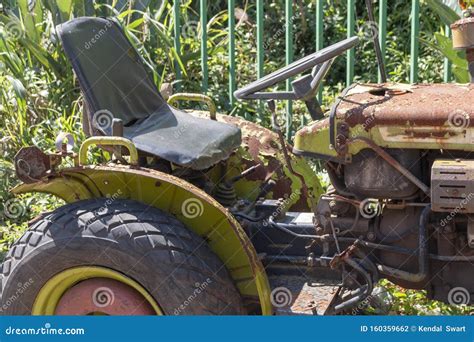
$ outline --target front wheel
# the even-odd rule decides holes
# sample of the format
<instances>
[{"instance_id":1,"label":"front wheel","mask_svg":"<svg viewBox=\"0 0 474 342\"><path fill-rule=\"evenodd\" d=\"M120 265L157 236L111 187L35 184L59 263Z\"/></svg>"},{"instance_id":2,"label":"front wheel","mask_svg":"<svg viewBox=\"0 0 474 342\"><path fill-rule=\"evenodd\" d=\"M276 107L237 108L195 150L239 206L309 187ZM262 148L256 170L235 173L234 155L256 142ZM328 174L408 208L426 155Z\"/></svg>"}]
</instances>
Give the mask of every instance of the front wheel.
<instances>
[{"instance_id":1,"label":"front wheel","mask_svg":"<svg viewBox=\"0 0 474 342\"><path fill-rule=\"evenodd\" d=\"M222 262L210 249L204 240L188 229L173 216L158 209L138 202L126 200L95 199L76 202L62 207L40 219L12 246L2 266L0 278L1 300L0 313L7 315L146 315L156 314L177 315L228 315L244 313L241 297Z\"/></svg>"}]
</instances>

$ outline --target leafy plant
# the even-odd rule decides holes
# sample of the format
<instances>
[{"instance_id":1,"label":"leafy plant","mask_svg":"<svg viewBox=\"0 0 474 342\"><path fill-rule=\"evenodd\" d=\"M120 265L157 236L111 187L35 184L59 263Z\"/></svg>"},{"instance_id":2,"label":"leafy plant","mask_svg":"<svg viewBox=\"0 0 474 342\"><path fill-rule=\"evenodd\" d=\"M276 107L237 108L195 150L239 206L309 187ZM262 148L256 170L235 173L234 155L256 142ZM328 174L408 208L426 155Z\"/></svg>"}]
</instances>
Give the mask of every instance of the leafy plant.
<instances>
[{"instance_id":1,"label":"leafy plant","mask_svg":"<svg viewBox=\"0 0 474 342\"><path fill-rule=\"evenodd\" d=\"M444 28L442 33L437 32L434 34L435 40L434 42L426 40L421 40L426 44L430 46L433 50L436 50L443 54L453 64L453 73L457 82L462 83L469 83L468 65L465 52L463 51L455 50L452 46L452 40L447 35ZM456 21L460 19L460 17L453 8L445 4L439 0L426 0L424 3L438 16L445 27L449 26Z\"/></svg>"},{"instance_id":2,"label":"leafy plant","mask_svg":"<svg viewBox=\"0 0 474 342\"><path fill-rule=\"evenodd\" d=\"M385 290L389 294L392 299L390 305L389 313L397 315L466 315L474 313L474 307L463 305L458 306L450 305L437 301L427 299L426 295L426 291L410 290L404 289L386 280L382 280L380 283L381 288Z\"/></svg>"}]
</instances>

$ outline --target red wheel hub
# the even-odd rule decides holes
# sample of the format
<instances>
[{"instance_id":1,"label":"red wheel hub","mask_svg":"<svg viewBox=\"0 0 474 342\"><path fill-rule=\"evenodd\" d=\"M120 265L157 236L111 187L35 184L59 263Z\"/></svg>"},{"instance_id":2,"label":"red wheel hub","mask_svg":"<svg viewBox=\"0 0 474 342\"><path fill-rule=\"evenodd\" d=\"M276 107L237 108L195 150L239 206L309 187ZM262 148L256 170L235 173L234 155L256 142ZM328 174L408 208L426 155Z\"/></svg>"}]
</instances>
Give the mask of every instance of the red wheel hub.
<instances>
[{"instance_id":1,"label":"red wheel hub","mask_svg":"<svg viewBox=\"0 0 474 342\"><path fill-rule=\"evenodd\" d=\"M135 289L119 281L106 278L95 278L82 281L65 292L61 298L56 308L55 315L155 315L156 313L153 308L145 298Z\"/></svg>"}]
</instances>

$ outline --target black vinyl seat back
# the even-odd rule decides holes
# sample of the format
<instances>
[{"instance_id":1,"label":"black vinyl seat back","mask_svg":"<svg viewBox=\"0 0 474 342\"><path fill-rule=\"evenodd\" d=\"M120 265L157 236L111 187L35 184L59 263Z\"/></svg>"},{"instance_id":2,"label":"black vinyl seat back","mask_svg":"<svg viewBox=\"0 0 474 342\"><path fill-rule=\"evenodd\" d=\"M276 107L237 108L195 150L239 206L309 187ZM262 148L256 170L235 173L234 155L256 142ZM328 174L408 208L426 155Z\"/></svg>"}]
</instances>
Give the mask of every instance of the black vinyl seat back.
<instances>
[{"instance_id":1,"label":"black vinyl seat back","mask_svg":"<svg viewBox=\"0 0 474 342\"><path fill-rule=\"evenodd\" d=\"M151 77L145 68L143 60L129 41L119 24L113 19L83 17L74 19L59 26L57 30L65 51L71 62L85 99L85 108L83 118L83 124L86 135L112 135L112 120L116 118L121 119L124 125L124 136L133 142L138 150L157 156L178 165L198 170L206 169L227 158L241 144L241 132L238 127L220 122L200 118L179 110L168 105L157 89Z\"/></svg>"},{"instance_id":2,"label":"black vinyl seat back","mask_svg":"<svg viewBox=\"0 0 474 342\"><path fill-rule=\"evenodd\" d=\"M86 133L90 135L97 135L96 129L102 130L102 134L111 135L111 129L110 125L95 122L94 114L111 114L115 118L122 119L125 126L129 125L159 111L166 103L158 91L150 75L145 68L141 57L129 41L118 22L112 19L84 17L69 21L59 26L57 31L67 55L79 80L80 85L87 104L87 114L84 121L87 122Z\"/></svg>"}]
</instances>

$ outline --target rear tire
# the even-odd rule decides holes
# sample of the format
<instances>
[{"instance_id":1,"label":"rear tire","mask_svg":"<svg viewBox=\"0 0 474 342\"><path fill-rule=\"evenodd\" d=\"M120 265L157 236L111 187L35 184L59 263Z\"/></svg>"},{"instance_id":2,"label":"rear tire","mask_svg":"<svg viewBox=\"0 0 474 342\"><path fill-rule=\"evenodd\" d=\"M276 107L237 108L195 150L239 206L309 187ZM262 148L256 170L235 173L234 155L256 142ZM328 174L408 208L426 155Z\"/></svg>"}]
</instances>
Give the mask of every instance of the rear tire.
<instances>
[{"instance_id":1,"label":"rear tire","mask_svg":"<svg viewBox=\"0 0 474 342\"><path fill-rule=\"evenodd\" d=\"M89 266L103 267L120 273L140 284L154 299L165 315L227 315L244 314L242 299L222 262L210 249L203 239L188 229L173 216L158 209L131 200L92 199L68 204L41 218L12 246L1 268L1 313L5 315L31 315L39 290L54 276L71 268Z\"/></svg>"}]
</instances>

